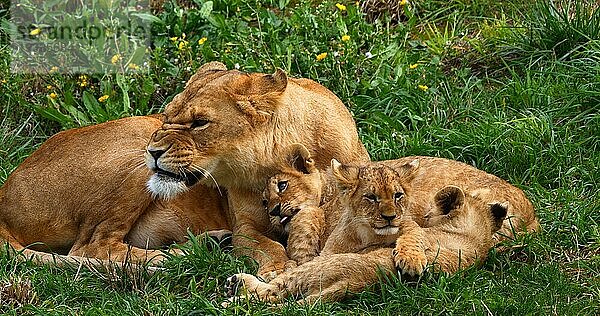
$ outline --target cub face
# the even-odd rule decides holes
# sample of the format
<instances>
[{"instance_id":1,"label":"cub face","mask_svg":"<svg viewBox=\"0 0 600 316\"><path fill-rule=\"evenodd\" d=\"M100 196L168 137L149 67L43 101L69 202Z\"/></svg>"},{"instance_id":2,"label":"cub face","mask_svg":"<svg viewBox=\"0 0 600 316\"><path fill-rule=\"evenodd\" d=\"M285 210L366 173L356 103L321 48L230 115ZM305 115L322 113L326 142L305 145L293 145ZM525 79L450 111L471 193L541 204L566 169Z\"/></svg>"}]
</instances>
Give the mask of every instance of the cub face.
<instances>
[{"instance_id":1,"label":"cub face","mask_svg":"<svg viewBox=\"0 0 600 316\"><path fill-rule=\"evenodd\" d=\"M380 163L370 163L363 167L345 166L334 160L332 164L332 172L336 179L340 193L339 199L344 212L351 216L353 222L363 224L371 229L378 235L393 235L398 233L402 215L407 207L407 197L414 170L418 167L418 159L396 170Z\"/></svg>"},{"instance_id":2,"label":"cub face","mask_svg":"<svg viewBox=\"0 0 600 316\"><path fill-rule=\"evenodd\" d=\"M172 197L198 182L225 184L232 179L236 179L235 174L239 165L253 158L241 153L256 133L254 129L266 124L277 109L279 97L287 88L287 78L284 72L279 69L273 76L255 73L248 74L233 70L227 71L225 65L215 62L203 65L189 81L184 91L177 95L165 108L162 127L153 134L146 148L145 158L147 167L154 172L147 184L150 191L156 195L165 198Z\"/></svg>"},{"instance_id":3,"label":"cub face","mask_svg":"<svg viewBox=\"0 0 600 316\"><path fill-rule=\"evenodd\" d=\"M292 218L302 209L309 207L319 207L321 199L322 183L321 174L315 166L314 161L311 157L307 149L301 144L294 144L289 147L287 156L281 163L280 172L268 179L263 195L263 205L268 213L272 225L287 233L289 232L289 224Z\"/></svg>"}]
</instances>

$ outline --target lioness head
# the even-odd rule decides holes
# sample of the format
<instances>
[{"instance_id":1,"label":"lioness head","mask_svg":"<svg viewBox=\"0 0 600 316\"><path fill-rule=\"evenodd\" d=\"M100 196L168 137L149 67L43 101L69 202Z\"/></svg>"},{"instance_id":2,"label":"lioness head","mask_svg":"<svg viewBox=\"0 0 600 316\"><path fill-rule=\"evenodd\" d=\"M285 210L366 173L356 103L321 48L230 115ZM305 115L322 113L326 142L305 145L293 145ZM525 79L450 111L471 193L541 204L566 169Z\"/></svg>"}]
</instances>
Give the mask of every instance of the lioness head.
<instances>
[{"instance_id":1,"label":"lioness head","mask_svg":"<svg viewBox=\"0 0 600 316\"><path fill-rule=\"evenodd\" d=\"M419 164L418 158L396 170L383 164L374 162L361 167L343 165L332 159L332 172L337 181L340 192L341 207L351 216L354 222L368 225L378 235L392 235L398 233L401 218L407 206L407 197L410 193L410 183Z\"/></svg>"},{"instance_id":2,"label":"lioness head","mask_svg":"<svg viewBox=\"0 0 600 316\"><path fill-rule=\"evenodd\" d=\"M247 144L259 145L260 141L253 140L254 135L262 134L256 131L264 127L266 122L272 120L280 97L287 87L287 75L279 69L272 75L227 70L223 63L212 62L202 66L188 82L184 91L177 95L165 108L162 127L155 132L148 143L145 158L148 168L155 172L148 182L148 187L153 194L165 198L172 197L200 181L222 185L224 181L233 181L245 172L234 162L257 160L244 150Z\"/></svg>"},{"instance_id":3,"label":"lioness head","mask_svg":"<svg viewBox=\"0 0 600 316\"><path fill-rule=\"evenodd\" d=\"M280 166L280 172L267 180L267 185L263 193L263 205L269 214L271 223L276 227L283 228L287 233L289 230L289 224L292 217L302 209L308 206L318 207L321 199L322 181L320 176L320 172L315 166L314 161L307 148L300 144L293 144L288 148L288 152Z\"/></svg>"}]
</instances>

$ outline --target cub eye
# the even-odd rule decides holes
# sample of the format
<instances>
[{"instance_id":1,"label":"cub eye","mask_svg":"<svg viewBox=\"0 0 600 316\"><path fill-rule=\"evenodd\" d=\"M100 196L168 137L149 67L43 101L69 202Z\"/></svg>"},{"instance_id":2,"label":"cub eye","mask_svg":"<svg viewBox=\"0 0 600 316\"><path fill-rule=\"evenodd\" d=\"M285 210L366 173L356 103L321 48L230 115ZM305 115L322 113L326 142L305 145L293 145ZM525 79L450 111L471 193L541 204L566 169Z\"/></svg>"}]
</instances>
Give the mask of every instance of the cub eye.
<instances>
[{"instance_id":1,"label":"cub eye","mask_svg":"<svg viewBox=\"0 0 600 316\"><path fill-rule=\"evenodd\" d=\"M394 199L397 201L403 198L404 197L404 193L402 192L396 192L394 195Z\"/></svg>"},{"instance_id":2,"label":"cub eye","mask_svg":"<svg viewBox=\"0 0 600 316\"><path fill-rule=\"evenodd\" d=\"M198 128L206 126L209 122L208 120L204 119L197 119L193 121L191 125L191 128Z\"/></svg>"},{"instance_id":3,"label":"cub eye","mask_svg":"<svg viewBox=\"0 0 600 316\"><path fill-rule=\"evenodd\" d=\"M371 193L369 194L365 194L364 197L371 202L378 202L378 198L375 194Z\"/></svg>"},{"instance_id":4,"label":"cub eye","mask_svg":"<svg viewBox=\"0 0 600 316\"><path fill-rule=\"evenodd\" d=\"M281 193L285 191L287 189L288 185L288 181L282 180L277 183L277 188L279 193Z\"/></svg>"}]
</instances>

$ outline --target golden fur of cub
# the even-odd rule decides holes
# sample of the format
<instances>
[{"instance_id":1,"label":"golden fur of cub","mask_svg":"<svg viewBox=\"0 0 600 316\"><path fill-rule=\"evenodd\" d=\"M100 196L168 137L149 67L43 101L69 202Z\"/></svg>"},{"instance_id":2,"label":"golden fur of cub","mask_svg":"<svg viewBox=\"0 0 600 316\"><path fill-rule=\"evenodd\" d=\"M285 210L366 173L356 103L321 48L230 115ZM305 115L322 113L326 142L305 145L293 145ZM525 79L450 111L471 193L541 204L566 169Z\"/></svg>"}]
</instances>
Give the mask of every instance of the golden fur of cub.
<instances>
[{"instance_id":1,"label":"golden fur of cub","mask_svg":"<svg viewBox=\"0 0 600 316\"><path fill-rule=\"evenodd\" d=\"M300 264L309 261L320 253L336 253L332 250L337 239L341 249L348 247L344 238L327 238L334 232L343 236L348 233L338 223L341 211L338 180L334 167L322 173L316 169L308 151L299 143L289 147L289 151L281 164L281 172L270 179L263 194L263 204L267 208L274 229L288 236L287 249L290 258ZM494 236L494 244L505 238L513 238L515 233L539 231L539 224L532 205L521 190L495 176L463 163L443 158L415 156L394 160L384 161L380 163L408 175L405 189L411 192L409 199L405 199L405 207L404 217L412 220L422 227L431 226L442 218L438 212L443 209L434 205L434 195L447 186L458 186L469 194L478 196L480 200L492 203L500 201L506 205L508 213L499 230ZM486 208L482 207L483 213L487 212ZM294 232L290 234L291 226ZM336 226L340 227L335 231Z\"/></svg>"},{"instance_id":2,"label":"golden fur of cub","mask_svg":"<svg viewBox=\"0 0 600 316\"><path fill-rule=\"evenodd\" d=\"M484 259L493 243L492 236L499 229L507 211L506 204L497 203L487 204L474 195L467 197L459 187L449 186L437 192L433 199L434 215L430 214L430 228L422 228L411 219L402 218L412 194L409 184L419 167L418 160L413 160L397 171L381 163L371 163L363 167L344 166L333 160L331 170L327 174L339 191L333 195L335 202L322 208L304 203L308 208L298 210L284 206L289 204L271 195L273 188L281 197L288 189L297 188L299 183L292 179L284 180L277 176L273 177L265 193L266 207L273 206L274 216L284 219L288 216L293 216L289 229L290 237L296 236L298 227L306 227L306 225L294 226L294 219L305 217L304 211L325 211L325 216L331 211L340 210L339 219L325 243L320 256L284 273L266 284L250 274L238 274L229 279L230 286L242 284L245 292L263 301L276 302L290 295L311 302L319 298L326 300L338 300L350 293L359 291L367 286L379 282L378 271L393 272L396 267L409 274L420 274L427 263L433 263L437 271L454 272ZM312 169L309 157L304 157L304 166L296 170L306 174ZM293 246L292 242L301 242L301 240L288 240L288 249ZM310 247L299 247L300 253ZM311 236L308 242L315 242ZM300 153L305 152L298 146ZM288 210L295 214L289 215Z\"/></svg>"}]
</instances>

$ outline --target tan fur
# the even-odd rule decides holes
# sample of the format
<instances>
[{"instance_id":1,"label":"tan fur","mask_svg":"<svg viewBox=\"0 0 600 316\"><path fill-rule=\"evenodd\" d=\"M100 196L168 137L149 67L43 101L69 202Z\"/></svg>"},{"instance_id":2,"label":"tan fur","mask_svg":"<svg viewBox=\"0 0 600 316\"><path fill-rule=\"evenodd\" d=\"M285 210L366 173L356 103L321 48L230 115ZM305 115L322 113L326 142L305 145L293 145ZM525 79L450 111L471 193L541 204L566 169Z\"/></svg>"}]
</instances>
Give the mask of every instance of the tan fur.
<instances>
[{"instance_id":1,"label":"tan fur","mask_svg":"<svg viewBox=\"0 0 600 316\"><path fill-rule=\"evenodd\" d=\"M435 210L440 214L431 219L431 226L423 228L411 219L402 220L400 235L393 253L395 263L401 272L411 275L418 275L422 273L428 263L432 265L434 270L449 273L453 273L463 268L469 267L486 259L489 250L494 244L493 236L501 226L503 221L506 216L508 204L498 202L488 203L475 193L472 195L466 194L457 186L448 186L437 192L433 200Z\"/></svg>"},{"instance_id":2,"label":"tan fur","mask_svg":"<svg viewBox=\"0 0 600 316\"><path fill-rule=\"evenodd\" d=\"M330 301L339 300L370 285L376 284L380 278L379 273L394 273L397 265L402 272L413 275L420 274L428 263L432 264L435 270L451 273L485 259L487 252L493 243L492 236L500 226L506 212L506 206L496 203L492 205L482 205L483 201L471 196L466 197L460 188L451 186L443 189L435 195L434 203L440 214L436 216L437 225L429 228L422 228L415 222L409 219L399 220L400 235L390 234L391 240L377 236L375 228L341 220L336 227L343 227L347 234L332 234L326 243L338 238L344 239L328 254L323 253L315 259L286 272L267 283L249 274L237 274L227 280L230 285L241 285L244 293L260 300L275 303L290 296L303 299L299 302L313 302L318 299ZM346 208L342 218L359 217L363 214L360 204L354 204L358 209ZM394 183L380 174L370 179L377 179L378 184ZM393 252L387 247L397 239L397 244ZM357 251L360 253L336 253L335 251ZM395 207L396 214L401 214L402 208ZM340 195L352 195L347 191L342 191ZM385 188L377 192L386 192Z\"/></svg>"},{"instance_id":3,"label":"tan fur","mask_svg":"<svg viewBox=\"0 0 600 316\"><path fill-rule=\"evenodd\" d=\"M271 75L224 70L224 64L210 63L201 67L188 84L184 91L173 99L164 111L164 124L153 136L147 147L146 159L148 167L156 172L149 185L157 195L173 195L185 185L193 184L192 178L204 176L203 183L210 184L212 180L227 189L234 233L233 243L238 253L249 255L259 262L259 274L264 276L283 270L288 259L283 246L278 242L282 237L271 229L269 219L261 207L261 193L268 178L278 171L276 160L291 143L302 142L314 158L316 168L325 169L332 157L340 157L344 163L369 161L368 154L359 140L353 119L341 101L328 90L312 81L304 79L289 79L280 69Z\"/></svg>"},{"instance_id":4,"label":"tan fur","mask_svg":"<svg viewBox=\"0 0 600 316\"><path fill-rule=\"evenodd\" d=\"M523 191L494 175L487 173L467 164L452 160L441 158L418 156L414 156L382 162L394 168L398 168L415 159L419 159L419 168L411 184L413 198L408 208L411 210L411 218L421 226L426 226L429 217L436 215L432 203L434 195L443 188L450 185L459 186L466 194L477 195L482 200L488 203L499 201L508 202L508 215L499 231L495 234L494 239L498 242L524 232L536 232L540 230L540 226L532 204L527 198Z\"/></svg>"},{"instance_id":5,"label":"tan fur","mask_svg":"<svg viewBox=\"0 0 600 316\"><path fill-rule=\"evenodd\" d=\"M227 229L231 226L226 220L226 200L218 194L217 190L197 185L177 198L167 201L155 200L145 187L150 173L144 165L144 149L151 135L162 123L158 117L131 117L92 126L61 132L50 138L12 173L0 189L0 238L18 250L23 250L27 245L26 255L37 255L44 262L52 262L54 257L34 251L51 251L55 253L117 261L123 261L129 255L133 261L158 260L162 251L148 249L162 248L172 243L185 241L188 228L195 234L208 230Z\"/></svg>"}]
</instances>

